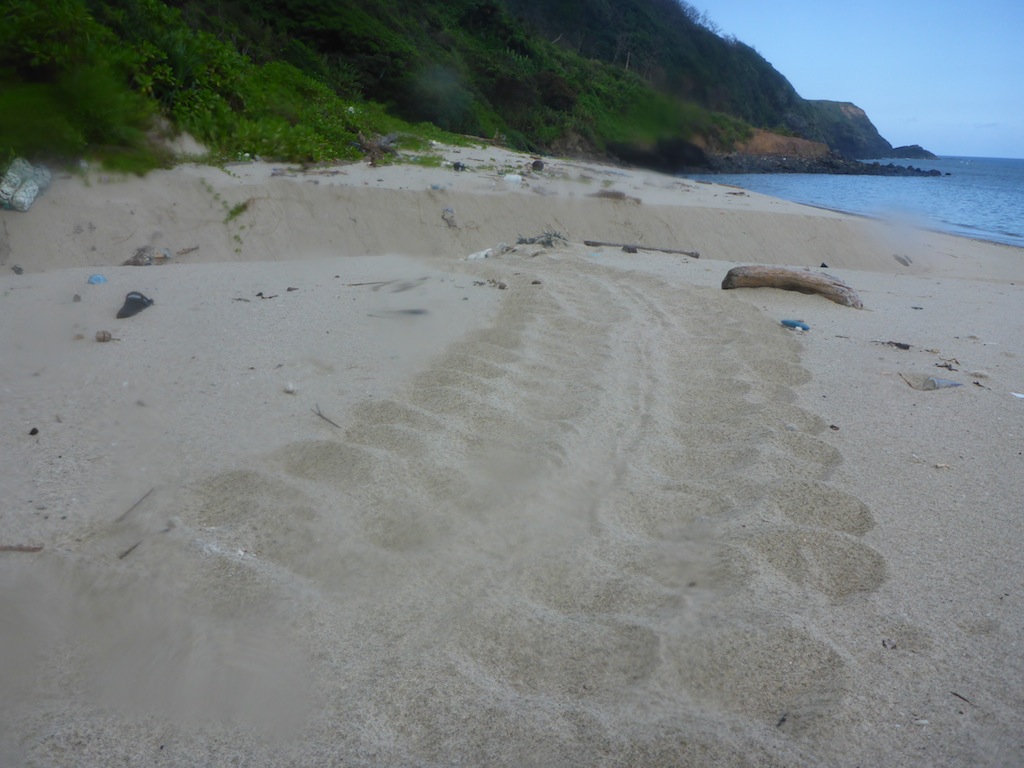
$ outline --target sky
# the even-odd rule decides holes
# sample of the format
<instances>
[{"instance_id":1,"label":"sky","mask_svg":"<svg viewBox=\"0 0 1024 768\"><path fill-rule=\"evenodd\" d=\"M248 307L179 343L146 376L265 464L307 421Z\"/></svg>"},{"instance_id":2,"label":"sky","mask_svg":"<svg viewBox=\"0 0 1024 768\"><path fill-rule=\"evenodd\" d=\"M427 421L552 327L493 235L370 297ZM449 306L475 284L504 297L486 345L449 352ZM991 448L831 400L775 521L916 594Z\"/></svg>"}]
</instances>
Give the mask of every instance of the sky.
<instances>
[{"instance_id":1,"label":"sky","mask_svg":"<svg viewBox=\"0 0 1024 768\"><path fill-rule=\"evenodd\" d=\"M803 98L853 102L864 110L881 135L895 146L918 144L940 156L1024 158L1024 0L864 0L860 2L821 0L690 0L690 5L706 14L722 35L734 36L753 48L787 78Z\"/></svg>"}]
</instances>

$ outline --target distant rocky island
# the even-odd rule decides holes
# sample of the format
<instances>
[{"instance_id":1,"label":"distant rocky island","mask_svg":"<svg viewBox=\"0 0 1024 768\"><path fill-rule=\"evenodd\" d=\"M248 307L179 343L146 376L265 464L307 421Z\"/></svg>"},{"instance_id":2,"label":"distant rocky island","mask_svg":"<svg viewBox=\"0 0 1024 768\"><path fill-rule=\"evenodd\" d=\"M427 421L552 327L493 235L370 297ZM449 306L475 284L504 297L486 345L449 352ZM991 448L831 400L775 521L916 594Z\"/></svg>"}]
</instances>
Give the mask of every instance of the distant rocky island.
<instances>
[{"instance_id":1,"label":"distant rocky island","mask_svg":"<svg viewBox=\"0 0 1024 768\"><path fill-rule=\"evenodd\" d=\"M896 159L937 159L935 154L921 147L920 145L914 144L915 145L903 146L894 148L887 156Z\"/></svg>"}]
</instances>

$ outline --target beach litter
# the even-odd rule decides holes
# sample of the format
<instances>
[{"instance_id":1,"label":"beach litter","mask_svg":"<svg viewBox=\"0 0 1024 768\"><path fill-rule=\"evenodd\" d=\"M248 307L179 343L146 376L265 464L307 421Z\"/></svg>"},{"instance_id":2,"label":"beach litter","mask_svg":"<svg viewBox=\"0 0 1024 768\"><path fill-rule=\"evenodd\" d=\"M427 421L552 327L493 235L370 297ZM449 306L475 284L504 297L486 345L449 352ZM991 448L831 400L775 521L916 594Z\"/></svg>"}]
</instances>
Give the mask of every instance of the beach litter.
<instances>
[{"instance_id":1,"label":"beach litter","mask_svg":"<svg viewBox=\"0 0 1024 768\"><path fill-rule=\"evenodd\" d=\"M44 165L38 165L34 166L23 158L18 157L13 160L0 178L0 207L25 212L29 209L39 194L49 186L51 179L51 173Z\"/></svg>"},{"instance_id":2,"label":"beach litter","mask_svg":"<svg viewBox=\"0 0 1024 768\"><path fill-rule=\"evenodd\" d=\"M533 245L538 244L549 248L568 244L567 238L561 233L557 231L547 230L540 235L528 237L520 236L517 237L517 244L524 244Z\"/></svg>"},{"instance_id":3,"label":"beach litter","mask_svg":"<svg viewBox=\"0 0 1024 768\"><path fill-rule=\"evenodd\" d=\"M148 245L137 248L134 255L123 263L123 266L150 266L156 263L164 263L172 258L171 252L165 248L158 254L153 246Z\"/></svg>"},{"instance_id":4,"label":"beach litter","mask_svg":"<svg viewBox=\"0 0 1024 768\"><path fill-rule=\"evenodd\" d=\"M101 274L92 274L87 280L88 283L94 285L102 284L108 282L107 278Z\"/></svg>"},{"instance_id":5,"label":"beach litter","mask_svg":"<svg viewBox=\"0 0 1024 768\"><path fill-rule=\"evenodd\" d=\"M127 294L123 305L116 315L117 319L122 319L134 316L148 307L155 303L153 300L146 297L139 292L132 291Z\"/></svg>"},{"instance_id":6,"label":"beach litter","mask_svg":"<svg viewBox=\"0 0 1024 768\"><path fill-rule=\"evenodd\" d=\"M810 330L810 326L802 321L798 320L784 319L780 321L784 327L795 330L808 331Z\"/></svg>"},{"instance_id":7,"label":"beach litter","mask_svg":"<svg viewBox=\"0 0 1024 768\"><path fill-rule=\"evenodd\" d=\"M963 384L952 380L933 377L927 377L923 383L922 389L926 391L930 391L938 389L957 387L963 386Z\"/></svg>"},{"instance_id":8,"label":"beach litter","mask_svg":"<svg viewBox=\"0 0 1024 768\"><path fill-rule=\"evenodd\" d=\"M940 389L954 388L963 386L962 383L947 379L943 379L928 375L920 375L899 373L900 377L911 387L920 391L932 391Z\"/></svg>"}]
</instances>

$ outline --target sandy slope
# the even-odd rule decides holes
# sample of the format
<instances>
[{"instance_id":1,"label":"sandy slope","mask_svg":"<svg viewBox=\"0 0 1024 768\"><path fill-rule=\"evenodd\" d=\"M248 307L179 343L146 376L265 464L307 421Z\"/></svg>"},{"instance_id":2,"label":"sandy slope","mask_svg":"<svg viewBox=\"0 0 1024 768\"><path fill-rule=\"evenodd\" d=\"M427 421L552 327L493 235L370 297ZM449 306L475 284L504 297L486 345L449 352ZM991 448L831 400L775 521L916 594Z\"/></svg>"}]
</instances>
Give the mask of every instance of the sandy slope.
<instances>
[{"instance_id":1,"label":"sandy slope","mask_svg":"<svg viewBox=\"0 0 1024 768\"><path fill-rule=\"evenodd\" d=\"M2 544L43 545L41 552L0 552L2 754L11 765L787 765L1018 765L1024 755L1021 572L1024 419L1021 303L1024 262L1019 251L849 218L712 185L547 158L544 172L506 182L530 160L485 148L447 151L471 169L357 166L276 176L272 165L179 169L140 180L62 179L26 214L2 214L9 261L26 271L0 277ZM718 289L733 261L828 266L862 293L864 312L787 291ZM551 229L569 238L552 249L532 244L476 261L466 255ZM186 252L162 267L114 267L145 244ZM702 258L581 245L585 238L701 251ZM141 290L157 303L129 320L112 318L128 290ZM899 375L942 375L966 386L922 393ZM804 319L813 330L796 335L777 324L784 317ZM119 341L92 341L106 327ZM109 283L85 283L98 270Z\"/></svg>"}]
</instances>

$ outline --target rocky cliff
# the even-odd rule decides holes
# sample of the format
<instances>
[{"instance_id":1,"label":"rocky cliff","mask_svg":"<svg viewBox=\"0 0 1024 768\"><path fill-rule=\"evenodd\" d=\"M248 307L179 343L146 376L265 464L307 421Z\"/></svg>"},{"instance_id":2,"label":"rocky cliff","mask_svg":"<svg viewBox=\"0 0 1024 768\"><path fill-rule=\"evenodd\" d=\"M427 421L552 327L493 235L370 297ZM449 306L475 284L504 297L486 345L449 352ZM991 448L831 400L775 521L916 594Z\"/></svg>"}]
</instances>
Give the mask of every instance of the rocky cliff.
<instances>
[{"instance_id":1,"label":"rocky cliff","mask_svg":"<svg viewBox=\"0 0 1024 768\"><path fill-rule=\"evenodd\" d=\"M851 103L822 100L808 100L813 112L805 125L798 121L789 127L803 135L826 143L831 149L847 159L880 158L890 156L892 145L881 136L863 109Z\"/></svg>"},{"instance_id":2,"label":"rocky cliff","mask_svg":"<svg viewBox=\"0 0 1024 768\"><path fill-rule=\"evenodd\" d=\"M751 46L731 37L723 37L692 4L680 0L503 0L506 7L532 31L588 58L603 61L637 74L645 83L670 96L740 118L755 128L776 129L825 144L846 159L888 157L891 147L859 107L847 102L806 100L799 95L790 82ZM668 162L688 154L681 144L709 138L698 131L675 137L661 136L660 145L612 149L614 154L654 154L658 162Z\"/></svg>"},{"instance_id":3,"label":"rocky cliff","mask_svg":"<svg viewBox=\"0 0 1024 768\"><path fill-rule=\"evenodd\" d=\"M737 145L735 151L727 153L708 153L707 163L711 170L722 173L821 173L851 175L874 175L897 176L923 175L934 176L940 175L939 171L927 171L911 166L901 166L893 164L869 163L847 157L833 150L827 144L789 136L779 135L768 131L756 130L751 138ZM857 110L862 116L864 111Z\"/></svg>"},{"instance_id":4,"label":"rocky cliff","mask_svg":"<svg viewBox=\"0 0 1024 768\"><path fill-rule=\"evenodd\" d=\"M804 139L798 137L782 135L763 130L756 129L750 139L736 144L735 153L745 155L771 155L775 156L814 159L822 159L830 155L830 148L826 143Z\"/></svg>"}]
</instances>

